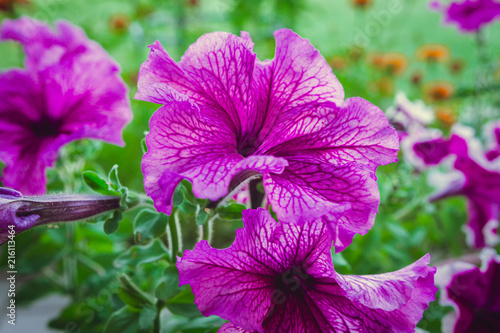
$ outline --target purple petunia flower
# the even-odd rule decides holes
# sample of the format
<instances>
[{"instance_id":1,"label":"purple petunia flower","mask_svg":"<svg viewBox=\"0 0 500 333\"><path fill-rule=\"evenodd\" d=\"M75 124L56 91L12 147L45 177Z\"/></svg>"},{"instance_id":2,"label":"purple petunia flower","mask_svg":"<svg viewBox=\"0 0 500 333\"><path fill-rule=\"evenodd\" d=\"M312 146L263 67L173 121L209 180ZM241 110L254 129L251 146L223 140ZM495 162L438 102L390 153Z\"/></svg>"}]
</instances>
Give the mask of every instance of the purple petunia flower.
<instances>
[{"instance_id":1,"label":"purple petunia flower","mask_svg":"<svg viewBox=\"0 0 500 333\"><path fill-rule=\"evenodd\" d=\"M454 2L447 6L443 5L438 1L433 1L430 8L442 12L445 17L445 23L453 24L454 23L458 24L460 30L464 32L477 32L486 24L500 17L500 2L493 0L466 0L462 2Z\"/></svg>"},{"instance_id":2,"label":"purple petunia flower","mask_svg":"<svg viewBox=\"0 0 500 333\"><path fill-rule=\"evenodd\" d=\"M24 196L19 192L11 189L0 187L0 246L7 241L9 235L17 234L37 226L57 222L75 221L85 219L100 214L104 212L119 209L121 196L66 195L34 196Z\"/></svg>"},{"instance_id":3,"label":"purple petunia flower","mask_svg":"<svg viewBox=\"0 0 500 333\"><path fill-rule=\"evenodd\" d=\"M473 138L473 132L466 128L457 126L452 130L452 134L449 139L439 138L415 143L413 147L415 153L426 165L437 165L450 155L453 160L453 171L446 176L434 177L432 183L441 187L431 200L437 200L448 197L460 195L467 198L469 210L469 219L465 228L468 244L475 247L480 248L487 246L494 246L500 242L498 229L499 225L500 203L500 165L494 161L488 161L478 140Z\"/></svg>"},{"instance_id":4,"label":"purple petunia flower","mask_svg":"<svg viewBox=\"0 0 500 333\"><path fill-rule=\"evenodd\" d=\"M152 44L149 58L141 67L136 98L164 105L153 115L146 141L148 148L142 162L146 192L153 199L158 210L170 215L172 208L172 196L175 188L181 179L189 179L193 184L193 192L198 197L216 201L227 196L249 177L261 174L268 201L281 220L302 223L352 207L337 224L333 217L331 228L338 237L338 251L348 245L355 233L365 234L373 224L379 201L379 196L374 173L376 166L396 161L398 142L396 133L381 110L361 98L344 99L343 88L322 56L306 40L289 30L283 29L276 32L276 54L273 60L259 61L252 50L253 44L248 34L242 31L242 37L220 32L204 35L187 50L179 63L175 63L158 42Z\"/></svg>"},{"instance_id":5,"label":"purple petunia flower","mask_svg":"<svg viewBox=\"0 0 500 333\"><path fill-rule=\"evenodd\" d=\"M377 275L359 276L343 276L335 272L331 256L332 237L325 224L320 220L300 226L292 223L277 223L265 209L245 210L243 214L244 228L237 231L234 243L228 248L222 250L211 248L206 241L200 241L192 251L187 250L182 258L178 258L177 266L181 285L190 284L198 307L205 316L216 315L231 321L232 325L251 332L355 332L412 332L437 290L433 283L435 268L428 267L429 254L408 267L395 272ZM221 332L237 332L227 324Z\"/></svg>"},{"instance_id":6,"label":"purple petunia flower","mask_svg":"<svg viewBox=\"0 0 500 333\"><path fill-rule=\"evenodd\" d=\"M45 168L53 166L60 148L71 141L86 138L100 139L118 145L124 145L121 135L122 130L132 117L127 94L127 89L119 75L119 67L98 44L87 39L83 31L67 22L58 22L56 32L44 23L28 18L21 18L17 20L5 20L0 28L0 38L4 40L14 40L23 44L26 55L25 69L13 69L0 73L0 140L3 144L0 148L0 158L6 165L3 177L4 184L28 194L43 194L46 190Z\"/></svg>"},{"instance_id":7,"label":"purple petunia flower","mask_svg":"<svg viewBox=\"0 0 500 333\"><path fill-rule=\"evenodd\" d=\"M494 250L490 249L485 249L481 254L482 267L481 268L469 263L458 261L438 268L436 276L436 282L441 289L440 304L451 306L455 309L443 318L442 329L443 333L480 333L497 332L500 327L500 288L497 287L500 280L500 256L497 256Z\"/></svg>"}]
</instances>

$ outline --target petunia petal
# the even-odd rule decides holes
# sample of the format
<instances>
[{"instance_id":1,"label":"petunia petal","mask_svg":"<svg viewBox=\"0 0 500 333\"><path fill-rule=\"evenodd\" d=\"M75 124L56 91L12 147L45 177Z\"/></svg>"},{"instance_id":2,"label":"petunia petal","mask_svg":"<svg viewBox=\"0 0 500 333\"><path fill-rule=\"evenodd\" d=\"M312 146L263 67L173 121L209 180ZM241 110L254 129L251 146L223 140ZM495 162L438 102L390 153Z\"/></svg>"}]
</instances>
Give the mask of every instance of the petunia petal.
<instances>
[{"instance_id":1,"label":"petunia petal","mask_svg":"<svg viewBox=\"0 0 500 333\"><path fill-rule=\"evenodd\" d=\"M244 228L237 230L235 240L229 248L222 250L212 249L206 241L199 242L193 251L187 251L177 264L181 284L190 284L195 296L195 302L204 315L216 314L232 322L226 329L244 329L248 331L289 333L356 332L413 332L427 305L434 297L436 290L433 284L434 269L427 267L429 260L428 256L397 272L373 276L342 276L334 272L330 253L331 237L326 225L319 220L301 225L274 221L267 210L261 209L243 211Z\"/></svg>"},{"instance_id":2,"label":"petunia petal","mask_svg":"<svg viewBox=\"0 0 500 333\"><path fill-rule=\"evenodd\" d=\"M281 173L288 164L285 159L268 156L251 156L244 158L236 152L236 140L234 134L220 122L206 115L210 110L199 109L189 101L184 102L173 102L159 109L153 116L150 122L151 132L147 136L146 140L148 151L143 158L143 169L146 192L152 197L155 202L157 209L169 214L172 208L171 199L176 186L182 179L189 179L193 184L193 192L197 197L209 199L214 201L228 194L231 181L234 176L243 171L252 171L256 173Z\"/></svg>"},{"instance_id":3,"label":"petunia petal","mask_svg":"<svg viewBox=\"0 0 500 333\"><path fill-rule=\"evenodd\" d=\"M109 65L116 66L99 44L93 41L88 39L84 31L80 28L64 20L60 20L56 22L56 29L53 29L45 23L28 17L22 17L15 20L6 19L0 28L0 40L14 40L20 42L24 47L26 68L34 70L41 70L75 56L83 57L89 60L96 61L106 61Z\"/></svg>"},{"instance_id":4,"label":"petunia petal","mask_svg":"<svg viewBox=\"0 0 500 333\"><path fill-rule=\"evenodd\" d=\"M138 92L136 98L157 103L165 104L175 99L183 99L188 98L201 105L209 106L213 113L232 125L232 129L239 134L247 131L247 127L253 127L252 110L254 110L252 84L252 76L256 55L251 51L252 44L247 34L244 38L224 32L217 32L203 35L198 41L190 46L177 65L164 50L159 42L152 44L149 59L141 67L139 77Z\"/></svg>"},{"instance_id":5,"label":"petunia petal","mask_svg":"<svg viewBox=\"0 0 500 333\"><path fill-rule=\"evenodd\" d=\"M362 276L348 275L343 275L337 274L337 281L343 290L343 293L347 298L371 308L381 309L387 311L392 311L400 308L407 303L412 297L417 283L419 279L424 279L429 275L433 276L436 270L427 266L430 262L430 255L427 254L419 260L412 264L404 268L394 272L382 274ZM436 289L431 282L431 288Z\"/></svg>"},{"instance_id":6,"label":"petunia petal","mask_svg":"<svg viewBox=\"0 0 500 333\"><path fill-rule=\"evenodd\" d=\"M396 162L399 143L397 132L390 125L382 110L360 98L349 98L340 106L330 103L317 104L297 108L279 116L273 131L262 145L261 151L277 156L285 156L300 154L312 154L319 156L336 165L344 163L355 162L368 166L373 169L380 165Z\"/></svg>"},{"instance_id":7,"label":"petunia petal","mask_svg":"<svg viewBox=\"0 0 500 333\"><path fill-rule=\"evenodd\" d=\"M254 333L254 332L243 329L236 326L231 323L225 323L218 331L218 333Z\"/></svg>"},{"instance_id":8,"label":"petunia petal","mask_svg":"<svg viewBox=\"0 0 500 333\"><path fill-rule=\"evenodd\" d=\"M427 255L413 264L395 272L377 275L359 276L344 276L337 274L335 280L338 284L331 280L327 279L318 282L318 286L311 296L315 301L319 311L325 318L329 318L328 326L323 328L322 332L327 331L361 331L390 332L396 333L403 332L414 332L416 324L421 318L430 301L434 300L434 296L437 290L433 282L436 269L427 267L429 256Z\"/></svg>"},{"instance_id":9,"label":"petunia petal","mask_svg":"<svg viewBox=\"0 0 500 333\"><path fill-rule=\"evenodd\" d=\"M236 231L236 238L232 246L224 250L219 250L211 248L206 241L199 242L193 251L185 251L183 257L178 259L177 265L180 275L180 284L190 284L195 296L195 302L202 313L207 316L214 314L226 319L230 318L233 324L251 331L256 330L260 331L262 320L271 303L271 295L273 291L273 274L282 267L273 253L265 251L270 247L269 241L274 228L278 224L270 217L269 212L262 220L263 212L244 212L244 219L245 227Z\"/></svg>"},{"instance_id":10,"label":"petunia petal","mask_svg":"<svg viewBox=\"0 0 500 333\"><path fill-rule=\"evenodd\" d=\"M321 54L305 39L288 29L280 29L274 33L276 41L276 50L274 59L261 62L257 62L254 76L255 90L261 92L256 99L258 114L265 114L258 141L262 142L273 130L279 116L287 113L297 106L327 102L342 103L344 99L344 92L342 86Z\"/></svg>"},{"instance_id":11,"label":"petunia petal","mask_svg":"<svg viewBox=\"0 0 500 333\"><path fill-rule=\"evenodd\" d=\"M356 163L351 163L338 166L305 156L296 156L288 159L289 165L281 175L264 175L264 186L268 195L268 199L280 220L301 224L324 216L337 238L335 242L336 250L340 251L350 244L354 233L365 234L373 225L379 202L379 192L373 174ZM338 216L343 215L337 222Z\"/></svg>"}]
</instances>

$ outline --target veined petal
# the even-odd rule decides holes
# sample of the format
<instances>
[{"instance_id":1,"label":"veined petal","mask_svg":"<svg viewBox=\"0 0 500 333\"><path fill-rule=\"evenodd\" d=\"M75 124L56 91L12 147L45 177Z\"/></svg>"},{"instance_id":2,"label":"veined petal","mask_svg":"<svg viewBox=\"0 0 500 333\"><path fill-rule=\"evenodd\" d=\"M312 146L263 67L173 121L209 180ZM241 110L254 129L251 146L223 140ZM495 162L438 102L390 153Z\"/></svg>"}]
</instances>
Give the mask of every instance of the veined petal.
<instances>
[{"instance_id":1,"label":"veined petal","mask_svg":"<svg viewBox=\"0 0 500 333\"><path fill-rule=\"evenodd\" d=\"M138 90L135 96L136 99L147 101L159 104L166 104L171 101L177 101L186 100L191 97L196 93L195 83L181 69L164 49L158 40L149 46L150 50L148 59L141 65L138 78Z\"/></svg>"},{"instance_id":2,"label":"veined petal","mask_svg":"<svg viewBox=\"0 0 500 333\"><path fill-rule=\"evenodd\" d=\"M257 101L257 114L264 113L262 128L259 134L259 142L263 141L270 134L277 122L278 117L282 116L298 106L310 104L315 104L328 101L341 104L344 99L344 92L342 86L321 54L305 39L288 29L280 29L274 33L276 41L276 50L274 59L261 62L257 62L254 78L255 82L255 90L260 91Z\"/></svg>"},{"instance_id":3,"label":"veined petal","mask_svg":"<svg viewBox=\"0 0 500 333\"><path fill-rule=\"evenodd\" d=\"M380 165L396 162L399 143L397 132L390 125L382 110L360 98L351 98L346 100L344 104L338 106L333 103L316 104L297 108L283 115L279 116L272 133L268 137L262 147L263 151L269 150L269 154L285 157L289 155L304 154L313 154L324 158L331 163L336 164L355 162L366 165L373 169Z\"/></svg>"},{"instance_id":4,"label":"veined petal","mask_svg":"<svg viewBox=\"0 0 500 333\"><path fill-rule=\"evenodd\" d=\"M227 33L217 32L204 35L195 43L190 46L177 65L164 50L159 42L152 45L149 58L141 67L139 77L138 92L136 98L157 103L165 104L175 99L183 99L188 98L202 106L210 107L214 113L231 125L234 131L240 134L248 127L253 127L252 111L254 107L253 100L253 92L251 88L253 71L256 55L251 51L252 44L247 34L243 38Z\"/></svg>"},{"instance_id":5,"label":"veined petal","mask_svg":"<svg viewBox=\"0 0 500 333\"><path fill-rule=\"evenodd\" d=\"M190 284L195 297L195 302L202 313L206 316L214 314L226 319L230 319L233 324L251 331L255 330L261 331L262 320L271 304L271 297L273 290L273 275L282 268L278 257L268 249L272 246L270 241L273 231L277 224L271 217L269 213L265 214L262 210L249 212L247 209L244 213L245 227L236 231L235 240L231 247L221 250L211 248L206 241L199 242L192 251L186 250L182 258L178 258L177 267L179 271L181 285Z\"/></svg>"},{"instance_id":6,"label":"veined petal","mask_svg":"<svg viewBox=\"0 0 500 333\"><path fill-rule=\"evenodd\" d=\"M168 103L170 104L159 109L153 116L150 122L151 131L147 136L146 141L148 151L143 158L142 164L146 191L155 201L157 209L168 214L172 211L171 199L176 186L184 178L190 180L193 184L193 192L197 197L209 199L214 201L228 194L231 180L238 173L249 170L259 173L281 173L288 164L285 159L271 156L251 156L244 158L236 152L236 142L235 135L215 118L208 116L209 110L200 110L189 101Z\"/></svg>"},{"instance_id":7,"label":"veined petal","mask_svg":"<svg viewBox=\"0 0 500 333\"><path fill-rule=\"evenodd\" d=\"M278 175L273 174L264 176L264 186L268 195L268 199L280 220L302 224L324 216L325 220L330 224L330 228L337 238L335 242L336 250L340 251L350 243L355 233L365 234L373 225L379 202L378 190L373 174L367 170L354 163L337 166L305 156L297 156L288 159L289 165L282 174Z\"/></svg>"},{"instance_id":8,"label":"veined petal","mask_svg":"<svg viewBox=\"0 0 500 333\"><path fill-rule=\"evenodd\" d=\"M236 326L231 323L225 323L218 331L218 333L254 333L254 332L243 329Z\"/></svg>"},{"instance_id":9,"label":"veined petal","mask_svg":"<svg viewBox=\"0 0 500 333\"><path fill-rule=\"evenodd\" d=\"M436 269L431 269L427 266L430 262L430 256L427 254L418 261L404 268L394 272L382 274L361 276L337 274L337 281L343 290L343 294L348 298L371 308L375 308L390 311L400 308L410 300L414 291L416 282L421 278L425 278L429 274L433 275ZM434 291L438 290L432 284Z\"/></svg>"},{"instance_id":10,"label":"veined petal","mask_svg":"<svg viewBox=\"0 0 500 333\"><path fill-rule=\"evenodd\" d=\"M192 103L186 102L173 102L157 110L153 115L150 121L150 132L146 137L146 142L148 149L142 160L142 168L146 193L153 198L157 209L168 214L172 211L171 199L176 186L183 178L200 176L197 182L202 187L204 180L209 181L213 180L215 188L219 183L243 157L236 153L234 135L220 126L218 122L212 122L204 117L202 112ZM220 185L211 196L214 200L224 195L224 186ZM202 192L203 188L196 186L193 191ZM162 180L163 186L158 183Z\"/></svg>"},{"instance_id":11,"label":"veined petal","mask_svg":"<svg viewBox=\"0 0 500 333\"><path fill-rule=\"evenodd\" d=\"M334 272L330 253L331 237L326 225L319 220L301 225L274 221L267 210L245 210L243 214L244 228L237 231L234 243L227 249L219 250L209 247L206 241L199 242L193 251L185 251L183 258L178 258L177 264L181 284L190 284L195 297L195 302L204 315L216 314L232 322L222 327L230 332L239 329L248 331L289 333L358 332L414 332L416 323L437 291L433 284L434 269L427 267L428 256L397 272L373 276L340 276Z\"/></svg>"},{"instance_id":12,"label":"veined petal","mask_svg":"<svg viewBox=\"0 0 500 333\"><path fill-rule=\"evenodd\" d=\"M381 274L385 276L381 281L377 276L342 276L338 274L336 279L326 279L317 282L317 288L310 293L310 297L315 301L317 317L327 319L327 323L313 332L373 332L406 333L414 332L417 323L422 317L424 311L433 299L437 289L433 284L435 268L428 268L422 259L398 272ZM401 293L401 283L408 283L411 295L409 298L406 291ZM391 303L385 302L384 297L387 297L399 307L394 307ZM394 310L387 310L379 307L383 303ZM397 275L404 270L408 270L407 274ZM361 285L353 288L357 291L350 289L358 283ZM419 266L416 272L409 272ZM396 274L392 278L391 274ZM339 281L338 285L335 280Z\"/></svg>"}]
</instances>

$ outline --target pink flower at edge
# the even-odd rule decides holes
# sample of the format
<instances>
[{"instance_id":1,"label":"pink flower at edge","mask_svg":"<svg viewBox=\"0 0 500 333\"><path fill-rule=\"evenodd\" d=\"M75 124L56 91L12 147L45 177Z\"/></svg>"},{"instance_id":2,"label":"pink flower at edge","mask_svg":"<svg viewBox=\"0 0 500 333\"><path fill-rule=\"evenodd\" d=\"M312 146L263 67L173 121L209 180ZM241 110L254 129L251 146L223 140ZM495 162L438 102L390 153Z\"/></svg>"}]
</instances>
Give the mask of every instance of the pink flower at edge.
<instances>
[{"instance_id":1,"label":"pink flower at edge","mask_svg":"<svg viewBox=\"0 0 500 333\"><path fill-rule=\"evenodd\" d=\"M229 248L220 250L211 248L206 241L199 242L193 251L187 250L177 263L181 285L190 284L198 307L205 316L216 315L232 322L223 326L220 332L279 332L288 333L309 332L313 333L363 331L404 333L412 332L437 291L434 282L435 268L428 267L430 256L426 255L415 263L395 272L376 275L357 276L353 275L341 275L335 272L332 262L331 253L332 238L325 223L321 220L299 226L291 223L277 223L266 210L260 208L256 210L245 210L243 214L244 228L237 230L235 241Z\"/></svg>"},{"instance_id":2,"label":"pink flower at edge","mask_svg":"<svg viewBox=\"0 0 500 333\"><path fill-rule=\"evenodd\" d=\"M493 0L465 0L461 2L453 2L448 6L444 5L437 1L432 1L430 7L434 10L442 12L444 16L444 22L450 24L457 24L460 30L465 33L473 33L479 31L484 25L500 18L500 2Z\"/></svg>"},{"instance_id":3,"label":"pink flower at edge","mask_svg":"<svg viewBox=\"0 0 500 333\"><path fill-rule=\"evenodd\" d=\"M458 261L439 267L436 276L436 284L440 287L441 291L440 303L447 306L452 306L454 310L443 318L442 329L443 333L464 333L497 332L500 325L500 290L497 285L500 280L500 257L491 249L485 249L481 254L482 267L478 267L469 263Z\"/></svg>"},{"instance_id":4,"label":"pink flower at edge","mask_svg":"<svg viewBox=\"0 0 500 333\"><path fill-rule=\"evenodd\" d=\"M0 27L0 39L5 40L14 40L23 44L26 55L25 69L11 69L0 73L0 143L0 158L6 165L2 179L5 185L16 189L26 194L43 194L46 190L45 168L54 166L60 148L71 141L87 138L97 139L123 146L122 129L133 119L127 94L127 88L119 74L119 67L98 44L87 39L82 30L65 21L61 21L56 24L57 30L52 30L47 24L25 17L16 20L5 20Z\"/></svg>"}]
</instances>

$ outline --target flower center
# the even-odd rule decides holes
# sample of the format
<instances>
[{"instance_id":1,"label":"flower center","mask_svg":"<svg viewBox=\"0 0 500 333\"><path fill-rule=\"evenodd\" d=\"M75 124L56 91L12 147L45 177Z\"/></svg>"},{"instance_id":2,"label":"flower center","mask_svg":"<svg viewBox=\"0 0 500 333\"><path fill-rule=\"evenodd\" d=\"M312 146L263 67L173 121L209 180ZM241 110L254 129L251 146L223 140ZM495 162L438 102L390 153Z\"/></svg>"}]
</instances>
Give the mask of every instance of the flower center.
<instances>
[{"instance_id":1,"label":"flower center","mask_svg":"<svg viewBox=\"0 0 500 333\"><path fill-rule=\"evenodd\" d=\"M60 129L62 124L61 120L57 119L53 119L47 116L43 116L41 119L35 122L31 123L31 128L37 137L42 138L51 137L55 137L59 135Z\"/></svg>"},{"instance_id":2,"label":"flower center","mask_svg":"<svg viewBox=\"0 0 500 333\"><path fill-rule=\"evenodd\" d=\"M311 281L311 277L307 274L301 266L293 266L291 269L286 271L279 275L275 279L275 288L285 294L289 294L299 292L303 288L305 284Z\"/></svg>"},{"instance_id":3,"label":"flower center","mask_svg":"<svg viewBox=\"0 0 500 333\"><path fill-rule=\"evenodd\" d=\"M299 303L303 303L306 295L305 292L305 287L313 283L313 279L305 271L301 266L293 266L292 268L276 276L274 280L274 289L271 294L271 305L266 315L264 322L266 322L276 311L280 311L282 305L294 297Z\"/></svg>"}]
</instances>

